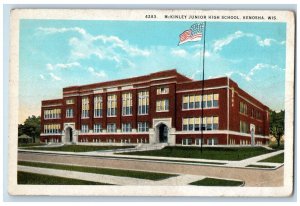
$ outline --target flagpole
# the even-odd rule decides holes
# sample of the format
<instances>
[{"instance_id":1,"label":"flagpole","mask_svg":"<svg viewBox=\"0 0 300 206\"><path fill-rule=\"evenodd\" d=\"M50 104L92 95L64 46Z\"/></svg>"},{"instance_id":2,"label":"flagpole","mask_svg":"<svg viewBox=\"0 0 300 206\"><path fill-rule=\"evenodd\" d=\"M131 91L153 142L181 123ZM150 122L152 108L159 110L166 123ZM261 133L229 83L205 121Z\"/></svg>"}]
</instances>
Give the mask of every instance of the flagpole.
<instances>
[{"instance_id":1,"label":"flagpole","mask_svg":"<svg viewBox=\"0 0 300 206\"><path fill-rule=\"evenodd\" d=\"M202 63L202 90L201 107L201 128L200 126L201 130L201 154L203 151L203 128L202 128L204 112L203 102L204 96L204 76L205 72L204 74L205 57L205 41L206 25L206 21L204 21L203 41L203 46ZM201 59L201 56L200 57Z\"/></svg>"}]
</instances>

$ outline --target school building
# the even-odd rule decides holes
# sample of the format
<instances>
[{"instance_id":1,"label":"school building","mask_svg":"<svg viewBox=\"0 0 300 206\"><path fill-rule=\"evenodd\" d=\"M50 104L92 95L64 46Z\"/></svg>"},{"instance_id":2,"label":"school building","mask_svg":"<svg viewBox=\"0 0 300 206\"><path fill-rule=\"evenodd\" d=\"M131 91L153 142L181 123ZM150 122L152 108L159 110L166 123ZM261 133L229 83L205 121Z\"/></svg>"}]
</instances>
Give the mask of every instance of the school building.
<instances>
[{"instance_id":1,"label":"school building","mask_svg":"<svg viewBox=\"0 0 300 206\"><path fill-rule=\"evenodd\" d=\"M174 69L153 73L143 76L79 86L74 86L63 88L62 99L42 100L41 113L41 130L40 141L45 142L79 143L142 144L167 143L171 145L201 145L201 139L204 145L259 145L268 144L269 138L269 108L240 88L237 83L227 77L204 80L204 90L202 96L202 81L196 81L179 73Z\"/></svg>"}]
</instances>

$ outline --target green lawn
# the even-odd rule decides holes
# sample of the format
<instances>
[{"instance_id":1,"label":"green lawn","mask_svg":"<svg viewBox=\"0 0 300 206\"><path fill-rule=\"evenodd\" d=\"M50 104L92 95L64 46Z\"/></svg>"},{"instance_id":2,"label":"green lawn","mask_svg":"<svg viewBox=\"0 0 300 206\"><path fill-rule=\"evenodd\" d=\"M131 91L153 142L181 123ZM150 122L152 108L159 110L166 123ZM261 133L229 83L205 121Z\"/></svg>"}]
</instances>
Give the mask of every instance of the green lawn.
<instances>
[{"instance_id":1,"label":"green lawn","mask_svg":"<svg viewBox=\"0 0 300 206\"><path fill-rule=\"evenodd\" d=\"M251 167L254 168L252 167L257 168L275 168L275 166L261 165L248 165L245 167Z\"/></svg>"},{"instance_id":2,"label":"green lawn","mask_svg":"<svg viewBox=\"0 0 300 206\"><path fill-rule=\"evenodd\" d=\"M279 148L277 144L278 143L274 144L270 144L269 147L276 150L284 150L284 144L280 144Z\"/></svg>"},{"instance_id":3,"label":"green lawn","mask_svg":"<svg viewBox=\"0 0 300 206\"><path fill-rule=\"evenodd\" d=\"M279 163L284 163L284 153L283 153L276 155L260 161L258 162L264 162Z\"/></svg>"},{"instance_id":4,"label":"green lawn","mask_svg":"<svg viewBox=\"0 0 300 206\"><path fill-rule=\"evenodd\" d=\"M225 147L203 147L203 151L202 154L199 147L187 147L175 146L173 147L166 147L161 150L145 151L130 152L124 153L119 153L122 154L131 155L154 156L174 157L187 158L192 158L220 160L241 160L260 155L273 152L262 147L233 147L229 148Z\"/></svg>"},{"instance_id":5,"label":"green lawn","mask_svg":"<svg viewBox=\"0 0 300 206\"><path fill-rule=\"evenodd\" d=\"M129 148L134 148L134 146L96 146L78 145L63 145L65 146L57 147L33 147L23 148L26 149L34 150L51 151L56 151L73 152L86 152L102 150L122 149Z\"/></svg>"},{"instance_id":6,"label":"green lawn","mask_svg":"<svg viewBox=\"0 0 300 206\"><path fill-rule=\"evenodd\" d=\"M200 180L190 183L190 185L203 186L241 186L243 183L243 181L226 180L222 179L209 178L205 178L201 180Z\"/></svg>"},{"instance_id":7,"label":"green lawn","mask_svg":"<svg viewBox=\"0 0 300 206\"><path fill-rule=\"evenodd\" d=\"M66 165L54 164L42 163L32 162L20 161L19 160L18 165L21 165L35 167L46 168L64 170L75 171L89 173L103 174L115 176L120 176L136 178L154 180L160 180L165 179L171 177L177 176L177 175L161 173L146 172L142 171L122 170L118 169L102 168L90 167L78 166Z\"/></svg>"},{"instance_id":8,"label":"green lawn","mask_svg":"<svg viewBox=\"0 0 300 206\"><path fill-rule=\"evenodd\" d=\"M18 147L27 147L40 146L45 145L45 143L31 143L25 144L27 143L21 143L23 144L19 144Z\"/></svg>"},{"instance_id":9,"label":"green lawn","mask_svg":"<svg viewBox=\"0 0 300 206\"><path fill-rule=\"evenodd\" d=\"M24 172L18 171L17 178L17 180L18 184L22 184L39 185L110 185L108 184L96 182L87 181L75 179L58 177L46 175L37 174Z\"/></svg>"}]
</instances>

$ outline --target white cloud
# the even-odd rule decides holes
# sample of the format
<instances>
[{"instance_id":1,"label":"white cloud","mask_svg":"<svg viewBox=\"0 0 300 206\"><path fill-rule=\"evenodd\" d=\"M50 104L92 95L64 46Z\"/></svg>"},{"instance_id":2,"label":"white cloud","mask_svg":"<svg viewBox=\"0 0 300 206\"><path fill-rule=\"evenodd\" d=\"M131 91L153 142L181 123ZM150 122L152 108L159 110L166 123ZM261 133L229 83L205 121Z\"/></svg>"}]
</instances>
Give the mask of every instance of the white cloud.
<instances>
[{"instance_id":1,"label":"white cloud","mask_svg":"<svg viewBox=\"0 0 300 206\"><path fill-rule=\"evenodd\" d=\"M225 46L231 43L233 40L238 39L244 36L244 33L241 31L236 31L235 33L231 34L226 37L222 39L216 40L214 43L213 47L215 52L221 51L223 48Z\"/></svg>"},{"instance_id":2,"label":"white cloud","mask_svg":"<svg viewBox=\"0 0 300 206\"><path fill-rule=\"evenodd\" d=\"M40 74L40 78L43 80L45 80L45 79L44 75Z\"/></svg>"},{"instance_id":3,"label":"white cloud","mask_svg":"<svg viewBox=\"0 0 300 206\"><path fill-rule=\"evenodd\" d=\"M277 65L273 65L261 63L257 63L253 68L252 67L248 73L236 72L232 71L227 73L226 75L232 76L233 74L237 74L243 78L247 81L252 81L253 76L259 71L264 70L270 70L270 72L279 71L283 71L285 70L281 68Z\"/></svg>"},{"instance_id":4,"label":"white cloud","mask_svg":"<svg viewBox=\"0 0 300 206\"><path fill-rule=\"evenodd\" d=\"M52 73L49 73L49 74L52 78L52 79L56 81L60 81L61 79L61 78L57 76Z\"/></svg>"},{"instance_id":5,"label":"white cloud","mask_svg":"<svg viewBox=\"0 0 300 206\"><path fill-rule=\"evenodd\" d=\"M263 47L270 46L274 43L277 44L281 45L285 44L285 41L277 41L276 39L268 38L263 39L261 36L251 33L245 33L241 31L236 31L235 33L231 34L226 37L222 39L216 40L213 45L213 50L214 52L218 52L222 50L223 48L224 47L228 45L235 40L239 39L243 37L254 38L259 46Z\"/></svg>"},{"instance_id":6,"label":"white cloud","mask_svg":"<svg viewBox=\"0 0 300 206\"><path fill-rule=\"evenodd\" d=\"M63 33L71 31L76 32L77 32L83 35L87 33L86 32L84 29L78 27L66 28L63 27L63 28L44 27L40 27L36 29L39 31L37 32L43 32L44 34L48 34Z\"/></svg>"},{"instance_id":7,"label":"white cloud","mask_svg":"<svg viewBox=\"0 0 300 206\"><path fill-rule=\"evenodd\" d=\"M277 41L276 40L268 38L267 38L263 40L258 39L257 41L259 45L263 47L266 46L271 46L271 42L273 41Z\"/></svg>"},{"instance_id":8,"label":"white cloud","mask_svg":"<svg viewBox=\"0 0 300 206\"><path fill-rule=\"evenodd\" d=\"M94 35L90 34L84 29L78 27L64 28L48 28L40 27L37 31L44 34L48 35L52 34L70 32L74 32L80 34L80 36L69 38L69 44L71 47L70 56L70 60L74 61L82 59L86 59L94 56L102 60L106 60L114 62L116 65L116 67L126 67L135 65L133 64L129 65L128 62L130 62L130 58L138 56L143 57L147 57L152 53L146 49L141 49L136 46L132 45L127 41L123 40L116 36Z\"/></svg>"},{"instance_id":9,"label":"white cloud","mask_svg":"<svg viewBox=\"0 0 300 206\"><path fill-rule=\"evenodd\" d=\"M53 65L49 63L47 64L46 65L47 70L50 70L51 71L55 69Z\"/></svg>"},{"instance_id":10,"label":"white cloud","mask_svg":"<svg viewBox=\"0 0 300 206\"><path fill-rule=\"evenodd\" d=\"M182 57L186 57L188 53L187 52L186 50L182 49L173 49L172 48L171 53L173 56Z\"/></svg>"},{"instance_id":11,"label":"white cloud","mask_svg":"<svg viewBox=\"0 0 300 206\"><path fill-rule=\"evenodd\" d=\"M52 64L49 63L47 64L46 65L47 70L51 71L57 69L66 69L74 67L79 67L81 66L80 63L76 62L70 62L72 63L68 63L62 64L64 63Z\"/></svg>"},{"instance_id":12,"label":"white cloud","mask_svg":"<svg viewBox=\"0 0 300 206\"><path fill-rule=\"evenodd\" d=\"M99 71L97 71L92 67L88 67L87 70L93 75L100 77L106 77L107 75L103 70Z\"/></svg>"}]
</instances>

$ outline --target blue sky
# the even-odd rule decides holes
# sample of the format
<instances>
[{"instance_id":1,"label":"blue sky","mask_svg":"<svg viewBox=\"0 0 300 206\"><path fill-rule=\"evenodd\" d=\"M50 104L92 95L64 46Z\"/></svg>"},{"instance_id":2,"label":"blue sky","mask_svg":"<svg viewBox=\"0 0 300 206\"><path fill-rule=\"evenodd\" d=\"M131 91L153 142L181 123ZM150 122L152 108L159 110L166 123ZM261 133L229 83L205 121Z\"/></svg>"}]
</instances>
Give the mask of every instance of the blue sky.
<instances>
[{"instance_id":1,"label":"blue sky","mask_svg":"<svg viewBox=\"0 0 300 206\"><path fill-rule=\"evenodd\" d=\"M20 20L20 86L19 90L20 96L20 103L19 123L23 122L30 115L40 115L41 99L62 98L62 87L85 84L137 76L163 70L176 68L180 72L195 79L201 79L203 40L196 42L191 42L178 46L179 34L188 29L194 22L103 21L36 20ZM286 43L285 23L243 23L207 22L206 30L205 79L221 76L228 76L238 83L240 87L274 110L284 109L285 56Z\"/></svg>"}]
</instances>

